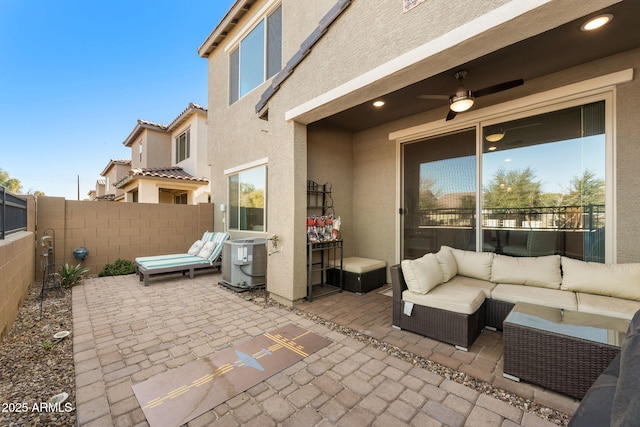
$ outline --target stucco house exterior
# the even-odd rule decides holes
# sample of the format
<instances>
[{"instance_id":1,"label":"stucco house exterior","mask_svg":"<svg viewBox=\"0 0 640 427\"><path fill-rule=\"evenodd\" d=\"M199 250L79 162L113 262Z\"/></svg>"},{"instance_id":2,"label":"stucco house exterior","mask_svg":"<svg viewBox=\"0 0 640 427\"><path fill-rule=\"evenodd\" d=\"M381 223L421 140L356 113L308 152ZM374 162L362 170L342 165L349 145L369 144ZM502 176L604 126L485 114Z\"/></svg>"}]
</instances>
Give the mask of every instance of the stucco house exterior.
<instances>
[{"instance_id":1,"label":"stucco house exterior","mask_svg":"<svg viewBox=\"0 0 640 427\"><path fill-rule=\"evenodd\" d=\"M320 0L312 2L289 0L237 0L198 49L199 55L207 59L209 80L208 161L211 165L212 203L227 207L215 220L216 228L229 230L233 238L279 236L279 251L268 257L268 292L283 303L292 303L307 296L307 180L331 184L334 214L341 217L344 255L380 259L391 265L446 245L499 252L509 246L531 247L534 237L551 236L553 252L600 262L640 262L639 229L640 188L636 165L640 163L640 83L636 74L640 64L640 34L634 26L640 15L640 2L611 0L496 0L492 1L400 0ZM251 207L264 226L256 228L234 216L247 202L238 193L243 184L262 191L263 203ZM533 186L515 208L497 196L519 194L524 187L512 182L524 175ZM585 23L598 15L610 19L606 25L591 32Z\"/></svg>"},{"instance_id":2,"label":"stucco house exterior","mask_svg":"<svg viewBox=\"0 0 640 427\"><path fill-rule=\"evenodd\" d=\"M131 160L127 159L111 159L100 174L103 178L96 181L95 200L110 201L124 201L124 192L115 186L115 184L128 175L131 165Z\"/></svg>"},{"instance_id":3,"label":"stucco house exterior","mask_svg":"<svg viewBox=\"0 0 640 427\"><path fill-rule=\"evenodd\" d=\"M116 188L124 194L123 201L129 202L152 203L187 204L208 203L210 194L209 177L210 170L207 160L207 108L191 103L168 125L160 124L140 119L123 144L131 149L131 167L127 174L115 183Z\"/></svg>"},{"instance_id":4,"label":"stucco house exterior","mask_svg":"<svg viewBox=\"0 0 640 427\"><path fill-rule=\"evenodd\" d=\"M96 183L95 188L90 190L87 194L89 197L89 201L94 201L101 197L105 194L105 190L106 180L103 178L99 178L101 179L96 180Z\"/></svg>"}]
</instances>

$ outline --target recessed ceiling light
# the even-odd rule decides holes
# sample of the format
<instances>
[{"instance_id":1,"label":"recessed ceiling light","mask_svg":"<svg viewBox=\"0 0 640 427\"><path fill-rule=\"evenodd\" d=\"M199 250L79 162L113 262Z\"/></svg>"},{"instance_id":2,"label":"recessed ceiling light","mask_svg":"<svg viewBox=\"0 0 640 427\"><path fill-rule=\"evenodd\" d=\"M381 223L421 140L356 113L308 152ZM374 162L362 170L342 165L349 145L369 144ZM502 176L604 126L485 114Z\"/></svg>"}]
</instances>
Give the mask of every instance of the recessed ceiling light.
<instances>
[{"instance_id":1,"label":"recessed ceiling light","mask_svg":"<svg viewBox=\"0 0 640 427\"><path fill-rule=\"evenodd\" d=\"M487 150L492 151L494 151L498 148L495 146L491 146L487 148L489 149Z\"/></svg>"},{"instance_id":2,"label":"recessed ceiling light","mask_svg":"<svg viewBox=\"0 0 640 427\"><path fill-rule=\"evenodd\" d=\"M586 22L580 27L581 31L591 31L599 28L610 22L613 18L613 14L603 14L605 15L600 15L590 19Z\"/></svg>"},{"instance_id":3,"label":"recessed ceiling light","mask_svg":"<svg viewBox=\"0 0 640 427\"><path fill-rule=\"evenodd\" d=\"M373 102L373 106L379 108L385 105L385 102L381 100L378 100Z\"/></svg>"}]
</instances>

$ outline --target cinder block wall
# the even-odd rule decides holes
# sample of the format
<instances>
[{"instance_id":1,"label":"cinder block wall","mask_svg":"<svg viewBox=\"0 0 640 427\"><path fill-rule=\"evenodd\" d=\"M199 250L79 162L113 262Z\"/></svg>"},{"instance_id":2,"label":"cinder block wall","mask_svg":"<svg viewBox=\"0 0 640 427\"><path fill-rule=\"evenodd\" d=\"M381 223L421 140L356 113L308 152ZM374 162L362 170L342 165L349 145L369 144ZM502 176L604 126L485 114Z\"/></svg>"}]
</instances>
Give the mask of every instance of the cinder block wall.
<instances>
[{"instance_id":1,"label":"cinder block wall","mask_svg":"<svg viewBox=\"0 0 640 427\"><path fill-rule=\"evenodd\" d=\"M132 260L139 256L144 256L185 252L194 241L201 237L204 231L213 231L214 210L212 204L186 205L106 202L97 201L72 201L54 197L38 197L37 205L38 240L49 227L55 232L55 251L57 264L69 263L74 265L80 262L73 257L74 248L85 246L90 254L84 262L85 266L90 268L89 274L96 274L108 263L113 263L117 258ZM36 269L39 276L43 268L41 263L37 260ZM37 255L40 259L40 250Z\"/></svg>"},{"instance_id":2,"label":"cinder block wall","mask_svg":"<svg viewBox=\"0 0 640 427\"><path fill-rule=\"evenodd\" d=\"M6 236L5 240L0 240L0 341L7 335L17 316L18 312L28 293L30 285L35 281L34 267L35 257L35 250L34 233L30 231L22 231Z\"/></svg>"}]
</instances>

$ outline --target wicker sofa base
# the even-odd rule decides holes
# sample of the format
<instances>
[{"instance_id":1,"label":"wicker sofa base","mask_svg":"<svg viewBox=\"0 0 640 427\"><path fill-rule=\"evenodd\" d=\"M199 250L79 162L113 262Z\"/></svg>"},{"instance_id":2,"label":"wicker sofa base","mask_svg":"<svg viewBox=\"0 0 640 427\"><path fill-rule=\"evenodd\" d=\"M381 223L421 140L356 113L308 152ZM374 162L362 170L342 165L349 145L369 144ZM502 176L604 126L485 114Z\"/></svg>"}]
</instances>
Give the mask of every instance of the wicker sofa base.
<instances>
[{"instance_id":1,"label":"wicker sofa base","mask_svg":"<svg viewBox=\"0 0 640 427\"><path fill-rule=\"evenodd\" d=\"M465 314L429 307L414 305L411 316L401 313L399 328L405 330L444 342L451 344L465 350L468 349L479 335L484 327L485 311L485 303L473 314ZM402 302L402 309L404 309L404 302Z\"/></svg>"},{"instance_id":2,"label":"wicker sofa base","mask_svg":"<svg viewBox=\"0 0 640 427\"><path fill-rule=\"evenodd\" d=\"M492 329L499 330L503 330L503 323L505 319L511 311L515 305L515 304L508 302L492 299L488 298L486 301L487 306L486 315L486 327Z\"/></svg>"}]
</instances>

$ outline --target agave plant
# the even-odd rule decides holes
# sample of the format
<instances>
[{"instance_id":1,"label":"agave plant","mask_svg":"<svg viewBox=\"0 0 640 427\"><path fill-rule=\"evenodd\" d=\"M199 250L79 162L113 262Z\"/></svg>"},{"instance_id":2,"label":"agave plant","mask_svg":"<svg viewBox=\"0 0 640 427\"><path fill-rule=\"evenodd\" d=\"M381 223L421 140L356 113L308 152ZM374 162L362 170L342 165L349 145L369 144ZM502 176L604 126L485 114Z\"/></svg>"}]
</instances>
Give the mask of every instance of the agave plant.
<instances>
[{"instance_id":1,"label":"agave plant","mask_svg":"<svg viewBox=\"0 0 640 427\"><path fill-rule=\"evenodd\" d=\"M82 276L90 270L90 269L79 264L75 266L70 265L66 263L60 266L61 286L69 288L77 284L82 280Z\"/></svg>"}]
</instances>

